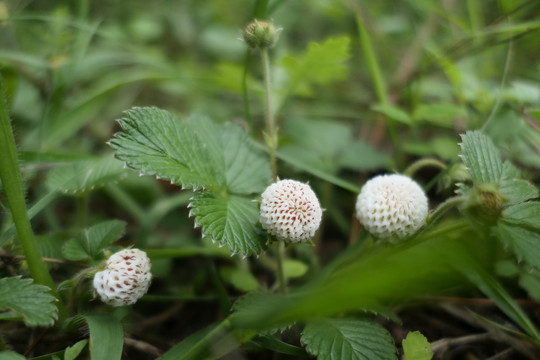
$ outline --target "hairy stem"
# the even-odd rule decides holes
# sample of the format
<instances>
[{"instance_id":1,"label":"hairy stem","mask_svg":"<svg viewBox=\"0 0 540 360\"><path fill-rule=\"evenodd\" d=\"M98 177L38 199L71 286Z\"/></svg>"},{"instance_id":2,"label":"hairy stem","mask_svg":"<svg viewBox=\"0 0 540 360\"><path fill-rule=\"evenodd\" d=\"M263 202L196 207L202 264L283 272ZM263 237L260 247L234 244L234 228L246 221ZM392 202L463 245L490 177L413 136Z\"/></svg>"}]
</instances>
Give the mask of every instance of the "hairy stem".
<instances>
[{"instance_id":1,"label":"hairy stem","mask_svg":"<svg viewBox=\"0 0 540 360\"><path fill-rule=\"evenodd\" d=\"M269 148L271 165L272 169L273 181L277 181L277 167L276 160L277 138L277 134L275 130L275 125L272 106L272 96L271 83L270 68L269 57L267 48L263 48L261 51L261 55L263 66L265 88L266 98L266 112L267 134L267 143Z\"/></svg>"},{"instance_id":2,"label":"hairy stem","mask_svg":"<svg viewBox=\"0 0 540 360\"><path fill-rule=\"evenodd\" d=\"M409 177L411 177L419 170L424 167L436 167L441 169L445 169L446 168L446 164L436 159L432 158L423 158L416 161L410 165L404 170L403 174Z\"/></svg>"},{"instance_id":3,"label":"hairy stem","mask_svg":"<svg viewBox=\"0 0 540 360\"><path fill-rule=\"evenodd\" d=\"M276 247L276 252L275 257L276 255L277 271L277 276L279 285L279 289L281 293L287 293L287 286L284 268L285 249L285 245L283 240L278 240Z\"/></svg>"},{"instance_id":4,"label":"hairy stem","mask_svg":"<svg viewBox=\"0 0 540 360\"><path fill-rule=\"evenodd\" d=\"M19 166L15 141L8 113L6 97L3 86L3 81L0 77L0 176L12 216L17 232L17 237L23 249L27 262L29 271L35 282L49 287L53 295L58 296L55 290L55 284L49 272L46 264L43 260L39 251L39 246L32 230L26 207L22 178ZM62 303L59 300L58 305L60 316L64 315Z\"/></svg>"},{"instance_id":5,"label":"hairy stem","mask_svg":"<svg viewBox=\"0 0 540 360\"><path fill-rule=\"evenodd\" d=\"M458 207L460 205L464 204L467 200L467 196L456 196L446 200L446 201L442 203L428 216L427 223L431 225L435 222L447 211L454 207Z\"/></svg>"}]
</instances>

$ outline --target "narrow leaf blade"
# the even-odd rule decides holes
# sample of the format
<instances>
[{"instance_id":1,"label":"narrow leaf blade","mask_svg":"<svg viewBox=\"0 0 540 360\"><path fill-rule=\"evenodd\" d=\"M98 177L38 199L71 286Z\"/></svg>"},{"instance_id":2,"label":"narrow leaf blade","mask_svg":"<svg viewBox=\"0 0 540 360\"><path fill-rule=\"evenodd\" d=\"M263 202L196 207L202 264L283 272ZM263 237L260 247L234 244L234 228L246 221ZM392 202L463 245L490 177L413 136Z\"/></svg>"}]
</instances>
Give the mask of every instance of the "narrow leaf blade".
<instances>
[{"instance_id":1,"label":"narrow leaf blade","mask_svg":"<svg viewBox=\"0 0 540 360\"><path fill-rule=\"evenodd\" d=\"M496 279L492 276L484 269L467 253L463 252L460 256L455 256L455 268L463 274L467 279L478 287L478 289L495 302L496 305L510 318L514 321L526 332L538 342L540 339L540 335L533 323L523 310L519 306L513 298Z\"/></svg>"},{"instance_id":2,"label":"narrow leaf blade","mask_svg":"<svg viewBox=\"0 0 540 360\"><path fill-rule=\"evenodd\" d=\"M121 323L114 317L102 314L96 314L92 315L85 315L84 317L88 325L90 332L90 351L92 360L120 360L121 358L123 346L123 329Z\"/></svg>"}]
</instances>

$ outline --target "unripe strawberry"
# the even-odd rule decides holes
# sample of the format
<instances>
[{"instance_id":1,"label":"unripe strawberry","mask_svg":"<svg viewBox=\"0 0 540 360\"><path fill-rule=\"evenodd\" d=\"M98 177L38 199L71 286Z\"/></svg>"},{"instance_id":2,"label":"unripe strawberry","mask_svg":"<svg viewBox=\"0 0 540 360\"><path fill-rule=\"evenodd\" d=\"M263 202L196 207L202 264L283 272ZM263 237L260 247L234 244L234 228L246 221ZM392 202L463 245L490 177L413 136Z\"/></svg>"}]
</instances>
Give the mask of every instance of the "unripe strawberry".
<instances>
[{"instance_id":1,"label":"unripe strawberry","mask_svg":"<svg viewBox=\"0 0 540 360\"><path fill-rule=\"evenodd\" d=\"M395 174L377 176L369 180L362 188L356 202L356 215L360 222L370 233L379 238L404 238L413 234L424 224L428 213L428 200L421 187L407 176Z\"/></svg>"},{"instance_id":2,"label":"unripe strawberry","mask_svg":"<svg viewBox=\"0 0 540 360\"><path fill-rule=\"evenodd\" d=\"M502 214L504 204L504 200L500 194L496 185L490 184L478 184L473 187L468 203L466 205L468 212L479 219L483 224L492 225L496 224Z\"/></svg>"},{"instance_id":3,"label":"unripe strawberry","mask_svg":"<svg viewBox=\"0 0 540 360\"><path fill-rule=\"evenodd\" d=\"M262 199L260 210L260 221L263 227L267 230L269 234L283 240L289 241L294 243L306 241L314 236L320 224L322 216L322 210L317 197L308 184L293 180L282 180L270 185L261 195Z\"/></svg>"},{"instance_id":4,"label":"unripe strawberry","mask_svg":"<svg viewBox=\"0 0 540 360\"><path fill-rule=\"evenodd\" d=\"M111 306L121 306L133 304L147 292L151 282L151 272L150 274L151 263L145 252L138 249L124 249L110 256L106 264L106 269L95 274L93 284L96 291L100 296L102 301Z\"/></svg>"}]
</instances>

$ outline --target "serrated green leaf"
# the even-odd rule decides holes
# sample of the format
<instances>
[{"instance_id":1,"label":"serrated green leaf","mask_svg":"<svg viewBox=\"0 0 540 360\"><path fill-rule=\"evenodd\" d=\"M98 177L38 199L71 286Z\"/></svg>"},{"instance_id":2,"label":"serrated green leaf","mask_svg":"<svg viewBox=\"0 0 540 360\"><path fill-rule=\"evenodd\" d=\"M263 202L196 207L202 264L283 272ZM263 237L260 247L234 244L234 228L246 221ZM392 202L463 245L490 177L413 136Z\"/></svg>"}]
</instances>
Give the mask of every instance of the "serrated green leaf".
<instances>
[{"instance_id":1,"label":"serrated green leaf","mask_svg":"<svg viewBox=\"0 0 540 360\"><path fill-rule=\"evenodd\" d=\"M402 345L404 353L405 360L431 360L433 356L433 352L431 346L429 342L424 335L423 335L418 331L413 332L409 332L406 338L402 341Z\"/></svg>"},{"instance_id":2,"label":"serrated green leaf","mask_svg":"<svg viewBox=\"0 0 540 360\"><path fill-rule=\"evenodd\" d=\"M76 261L96 258L100 255L103 249L121 238L125 232L126 223L118 220L110 220L95 225L78 233L75 238L71 239L64 244L62 251L66 259Z\"/></svg>"},{"instance_id":3,"label":"serrated green leaf","mask_svg":"<svg viewBox=\"0 0 540 360\"><path fill-rule=\"evenodd\" d=\"M279 64L289 72L289 79L285 86L285 93L296 93L302 95L311 95L313 84L323 85L334 81L343 79L346 76L348 69L345 65L345 61L350 58L350 38L346 36L341 36L337 37L331 37L327 39L321 44L313 42L309 44L307 51L302 54L295 56L285 56Z\"/></svg>"},{"instance_id":4,"label":"serrated green leaf","mask_svg":"<svg viewBox=\"0 0 540 360\"><path fill-rule=\"evenodd\" d=\"M118 181L125 172L121 164L111 156L106 156L101 158L83 161L57 167L52 170L47 176L46 185L50 191L58 190L67 193L75 194L84 193L112 182Z\"/></svg>"},{"instance_id":5,"label":"serrated green leaf","mask_svg":"<svg viewBox=\"0 0 540 360\"><path fill-rule=\"evenodd\" d=\"M57 309L54 303L56 301L55 297L48 293L50 289L46 286L34 284L32 279L24 279L19 277L0 278L0 309L10 309L21 315L26 325L31 326L51 326L57 318Z\"/></svg>"},{"instance_id":6,"label":"serrated green leaf","mask_svg":"<svg viewBox=\"0 0 540 360\"><path fill-rule=\"evenodd\" d=\"M227 196L220 194L206 191L204 192L196 193L193 200L190 204L191 210L191 215L195 215L195 224L201 226L203 234L210 236L216 241L223 245L227 245L233 253L239 252L245 255L258 254L263 248L265 240L261 233L257 232L255 225L259 220L259 212L257 204L251 200L240 196L234 195Z\"/></svg>"},{"instance_id":7,"label":"serrated green leaf","mask_svg":"<svg viewBox=\"0 0 540 360\"><path fill-rule=\"evenodd\" d=\"M84 339L65 349L64 356L64 360L75 360L79 355L85 347L87 345L88 341L87 339Z\"/></svg>"},{"instance_id":8,"label":"serrated green leaf","mask_svg":"<svg viewBox=\"0 0 540 360\"><path fill-rule=\"evenodd\" d=\"M384 360L397 359L397 352L392 338L386 329L377 323L372 321L360 319L342 318L344 319L324 319L308 322L305 327L301 337L301 342L305 345L308 352L320 359L325 359L336 360L340 359L363 360Z\"/></svg>"},{"instance_id":9,"label":"serrated green leaf","mask_svg":"<svg viewBox=\"0 0 540 360\"><path fill-rule=\"evenodd\" d=\"M503 180L500 185L499 191L502 196L507 204L513 204L523 202L532 199L538 198L539 194L538 190L534 184L522 179L513 179L509 180Z\"/></svg>"},{"instance_id":10,"label":"serrated green leaf","mask_svg":"<svg viewBox=\"0 0 540 360\"><path fill-rule=\"evenodd\" d=\"M528 227L540 231L540 202L536 201L532 201L528 202L525 202L511 206L507 208L503 211L503 216L506 221L511 223Z\"/></svg>"},{"instance_id":11,"label":"serrated green leaf","mask_svg":"<svg viewBox=\"0 0 540 360\"><path fill-rule=\"evenodd\" d=\"M503 220L497 225L496 232L501 241L512 250L515 255L520 261L524 260L527 264L540 270L540 233L528 230L520 226L510 224Z\"/></svg>"},{"instance_id":12,"label":"serrated green leaf","mask_svg":"<svg viewBox=\"0 0 540 360\"><path fill-rule=\"evenodd\" d=\"M469 131L462 136L462 158L469 171L474 182L485 183L499 183L502 177L503 171L503 164L498 150L495 146L490 138L478 131Z\"/></svg>"},{"instance_id":13,"label":"serrated green leaf","mask_svg":"<svg viewBox=\"0 0 540 360\"><path fill-rule=\"evenodd\" d=\"M231 193L248 194L262 191L268 184L271 178L271 171L267 156L257 151L241 128L231 124L217 125L204 116L193 116L184 121L164 110L153 108L135 108L126 112L126 117L119 120L124 132L117 133L110 143L116 151L116 157L131 167L139 170L148 175L155 175L178 185L192 188L196 190L206 188L218 191L226 189Z\"/></svg>"},{"instance_id":14,"label":"serrated green leaf","mask_svg":"<svg viewBox=\"0 0 540 360\"><path fill-rule=\"evenodd\" d=\"M90 335L90 352L92 360L120 360L121 358L123 346L123 329L119 320L112 316L103 314L96 314L92 315L85 315L84 318L88 324Z\"/></svg>"},{"instance_id":15,"label":"serrated green leaf","mask_svg":"<svg viewBox=\"0 0 540 360\"><path fill-rule=\"evenodd\" d=\"M213 164L204 143L186 121L182 121L167 111L155 108L134 108L126 112L126 117L118 120L124 132L115 134L115 138L110 140L110 144L116 151L116 158L125 161L128 166L141 171L147 175L155 175L179 185L196 189L204 187L218 187L224 183L223 174L218 175L214 169L219 164ZM209 125L209 133L214 133L213 124L202 116L199 121Z\"/></svg>"}]
</instances>

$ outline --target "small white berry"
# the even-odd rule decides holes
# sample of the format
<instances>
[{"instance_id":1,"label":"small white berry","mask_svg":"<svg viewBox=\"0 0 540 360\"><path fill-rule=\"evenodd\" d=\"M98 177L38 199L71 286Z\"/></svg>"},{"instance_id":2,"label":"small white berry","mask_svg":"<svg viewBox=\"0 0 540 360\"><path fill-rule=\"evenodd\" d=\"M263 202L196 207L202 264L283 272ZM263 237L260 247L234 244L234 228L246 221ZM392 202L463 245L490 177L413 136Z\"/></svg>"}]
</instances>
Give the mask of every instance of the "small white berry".
<instances>
[{"instance_id":1,"label":"small white berry","mask_svg":"<svg viewBox=\"0 0 540 360\"><path fill-rule=\"evenodd\" d=\"M421 187L407 176L395 174L377 176L369 180L362 188L356 202L356 215L360 222L370 233L379 238L386 238L395 237L400 239L411 235L419 229L425 222L428 212L428 200Z\"/></svg>"},{"instance_id":2,"label":"small white berry","mask_svg":"<svg viewBox=\"0 0 540 360\"><path fill-rule=\"evenodd\" d=\"M96 291L100 296L102 301L111 306L121 306L133 304L148 291L151 280L151 272L150 274L151 263L145 252L138 249L124 249L110 256L106 264L106 269L95 274L93 284Z\"/></svg>"},{"instance_id":3,"label":"small white berry","mask_svg":"<svg viewBox=\"0 0 540 360\"><path fill-rule=\"evenodd\" d=\"M322 216L322 210L317 197L309 185L295 180L282 180L268 186L261 196L262 200L260 208L260 221L263 227L267 230L269 234L283 240L289 241L295 243L300 242L304 242L313 237L320 224Z\"/></svg>"}]
</instances>

